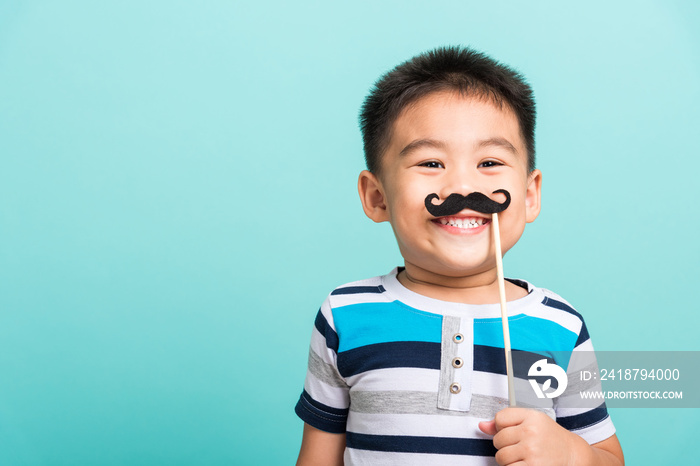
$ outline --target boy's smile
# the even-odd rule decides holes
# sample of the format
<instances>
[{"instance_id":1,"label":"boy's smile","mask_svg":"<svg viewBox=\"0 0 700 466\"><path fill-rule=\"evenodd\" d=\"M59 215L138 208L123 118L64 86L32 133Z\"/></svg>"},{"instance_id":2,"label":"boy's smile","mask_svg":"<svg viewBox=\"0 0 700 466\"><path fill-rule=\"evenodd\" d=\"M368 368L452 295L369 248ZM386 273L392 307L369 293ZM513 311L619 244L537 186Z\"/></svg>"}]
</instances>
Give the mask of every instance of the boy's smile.
<instances>
[{"instance_id":1,"label":"boy's smile","mask_svg":"<svg viewBox=\"0 0 700 466\"><path fill-rule=\"evenodd\" d=\"M465 209L456 214L436 218L427 211L425 203L427 194L436 193L443 202L452 192L464 196L476 192L484 194L497 203L504 203L506 195L493 192L503 188L510 193L511 201L507 209L499 214L502 247L504 253L512 247L520 237L527 222L533 221L539 213L541 177L539 170L527 173L527 154L517 119L507 105L500 106L487 99L443 91L431 94L406 107L394 123L388 146L382 157L379 177L365 170L360 174L359 187L364 209L368 216L376 222L390 221L406 266L406 278L429 288L441 287L453 289L489 289L496 283L495 258L491 227L491 215ZM445 292L420 289L421 293L448 300Z\"/></svg>"}]
</instances>

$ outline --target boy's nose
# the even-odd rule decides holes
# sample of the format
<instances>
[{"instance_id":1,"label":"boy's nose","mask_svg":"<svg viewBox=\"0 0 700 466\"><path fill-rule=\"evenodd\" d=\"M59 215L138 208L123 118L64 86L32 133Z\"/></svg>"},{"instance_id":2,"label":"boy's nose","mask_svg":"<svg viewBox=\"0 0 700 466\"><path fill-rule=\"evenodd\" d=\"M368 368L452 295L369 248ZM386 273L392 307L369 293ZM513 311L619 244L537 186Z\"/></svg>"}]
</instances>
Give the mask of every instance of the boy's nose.
<instances>
[{"instance_id":1,"label":"boy's nose","mask_svg":"<svg viewBox=\"0 0 700 466\"><path fill-rule=\"evenodd\" d=\"M474 178L473 174L471 174L466 170L460 170L454 169L448 174L446 174L444 186L442 188L442 192L438 193L441 199L443 199L453 193L457 193L463 195L467 195L472 192L478 191L479 192L483 192L484 186L478 186Z\"/></svg>"}]
</instances>

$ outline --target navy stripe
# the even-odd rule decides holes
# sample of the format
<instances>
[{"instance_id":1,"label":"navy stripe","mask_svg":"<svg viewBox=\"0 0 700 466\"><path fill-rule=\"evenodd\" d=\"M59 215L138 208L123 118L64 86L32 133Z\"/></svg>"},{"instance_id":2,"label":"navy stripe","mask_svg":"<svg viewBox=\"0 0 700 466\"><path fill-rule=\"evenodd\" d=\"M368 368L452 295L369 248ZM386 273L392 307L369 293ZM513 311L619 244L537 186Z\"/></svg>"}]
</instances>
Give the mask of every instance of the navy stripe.
<instances>
[{"instance_id":1,"label":"navy stripe","mask_svg":"<svg viewBox=\"0 0 700 466\"><path fill-rule=\"evenodd\" d=\"M599 407L581 414L571 416L559 417L556 420L557 423L568 430L582 429L593 425L607 418L608 414L605 402L599 406Z\"/></svg>"},{"instance_id":2,"label":"navy stripe","mask_svg":"<svg viewBox=\"0 0 700 466\"><path fill-rule=\"evenodd\" d=\"M338 353L338 368L341 375L347 377L371 370L401 367L411 367L433 369L440 369L441 344L437 343L408 341L410 342L394 342L373 344ZM474 345L474 370L502 375L506 375L505 357L503 348L499 348L481 345ZM535 362L544 358L549 363L556 363L552 357L526 351L512 350L514 376L524 379L532 378L527 374L530 368ZM552 380L552 388L556 388L556 381ZM544 382L548 377L543 377L540 383Z\"/></svg>"},{"instance_id":3,"label":"navy stripe","mask_svg":"<svg viewBox=\"0 0 700 466\"><path fill-rule=\"evenodd\" d=\"M564 311L577 317L582 321L582 327L579 333L579 336L574 346L577 347L582 343L588 340L590 337L582 315L576 311L570 306L565 303L547 297L546 296L542 302L543 305Z\"/></svg>"},{"instance_id":4,"label":"navy stripe","mask_svg":"<svg viewBox=\"0 0 700 466\"><path fill-rule=\"evenodd\" d=\"M343 377L347 377L371 370L401 367L411 367L415 368L440 369L441 351L441 343L404 341L373 344L338 353L337 364L339 372Z\"/></svg>"},{"instance_id":5,"label":"navy stripe","mask_svg":"<svg viewBox=\"0 0 700 466\"><path fill-rule=\"evenodd\" d=\"M346 423L349 409L340 409L331 407L323 404L315 400L304 390L295 408L296 414L306 423L318 429L332 433L344 433L346 428Z\"/></svg>"},{"instance_id":6,"label":"navy stripe","mask_svg":"<svg viewBox=\"0 0 700 466\"><path fill-rule=\"evenodd\" d=\"M404 436L372 435L347 432L346 439L346 447L363 450L391 452L441 454L494 457L497 451L491 439L480 439L433 437Z\"/></svg>"},{"instance_id":7,"label":"navy stripe","mask_svg":"<svg viewBox=\"0 0 700 466\"><path fill-rule=\"evenodd\" d=\"M503 375L507 375L504 349L482 345L474 345L474 370L478 371L498 374ZM525 379L534 378L527 375L531 366L537 361L546 358L548 363L556 363L553 358L539 354L520 350L511 350L514 377ZM541 384L551 377L533 377ZM557 384L556 380L551 378L552 388L556 388Z\"/></svg>"},{"instance_id":8,"label":"navy stripe","mask_svg":"<svg viewBox=\"0 0 700 466\"><path fill-rule=\"evenodd\" d=\"M571 314L576 316L582 320L583 320L582 316L570 306L563 302L552 299L548 297L545 297L542 302L543 305L564 311Z\"/></svg>"},{"instance_id":9,"label":"navy stripe","mask_svg":"<svg viewBox=\"0 0 700 466\"><path fill-rule=\"evenodd\" d=\"M402 367L408 367L434 369L440 370L441 348L440 343L407 341L405 342L393 342L373 344L338 353L337 365L340 374L344 377L348 377L371 370ZM482 345L474 345L474 370L484 372L506 375L505 357L503 348L499 348ZM549 363L555 364L553 357L525 351L512 350L514 376L523 379L529 379L528 372L531 366L536 362L544 358ZM535 378L539 383L543 383L550 377ZM552 379L552 389L557 387L556 379Z\"/></svg>"},{"instance_id":10,"label":"navy stripe","mask_svg":"<svg viewBox=\"0 0 700 466\"><path fill-rule=\"evenodd\" d=\"M505 278L505 280L510 282L524 289L529 293L530 291L529 287L527 282L522 280L509 278Z\"/></svg>"},{"instance_id":11,"label":"navy stripe","mask_svg":"<svg viewBox=\"0 0 700 466\"><path fill-rule=\"evenodd\" d=\"M339 341L337 333L333 330L319 308L315 321L315 326L318 331L325 337L327 347L337 353L339 345Z\"/></svg>"},{"instance_id":12,"label":"navy stripe","mask_svg":"<svg viewBox=\"0 0 700 466\"><path fill-rule=\"evenodd\" d=\"M582 322L582 327L577 340L575 344L575 347L577 347L582 343L590 339L590 337L585 322Z\"/></svg>"},{"instance_id":13,"label":"navy stripe","mask_svg":"<svg viewBox=\"0 0 700 466\"><path fill-rule=\"evenodd\" d=\"M331 295L361 294L362 293L373 293L377 294L385 292L385 288L381 285L377 286L356 286L340 288L336 289L331 292Z\"/></svg>"},{"instance_id":14,"label":"navy stripe","mask_svg":"<svg viewBox=\"0 0 700 466\"><path fill-rule=\"evenodd\" d=\"M304 389L300 398L310 405L315 408L323 411L334 416L347 416L349 412L349 408L335 408L328 406L313 399L307 391Z\"/></svg>"}]
</instances>

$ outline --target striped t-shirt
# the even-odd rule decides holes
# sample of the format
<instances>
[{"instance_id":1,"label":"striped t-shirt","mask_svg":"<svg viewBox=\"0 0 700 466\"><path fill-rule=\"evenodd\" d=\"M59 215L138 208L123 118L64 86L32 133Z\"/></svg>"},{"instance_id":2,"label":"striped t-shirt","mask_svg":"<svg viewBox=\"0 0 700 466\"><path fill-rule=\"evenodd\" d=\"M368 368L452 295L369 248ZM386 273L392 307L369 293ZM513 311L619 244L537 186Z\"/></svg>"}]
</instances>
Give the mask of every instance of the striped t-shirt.
<instances>
[{"instance_id":1,"label":"striped t-shirt","mask_svg":"<svg viewBox=\"0 0 700 466\"><path fill-rule=\"evenodd\" d=\"M317 314L312 336L305 387L295 411L306 423L323 431L346 434L345 465L466 465L495 465L493 439L478 429L478 422L493 419L495 413L508 406L508 392L499 304L473 305L436 300L408 290L396 278L399 269L394 269L390 274L347 284L335 289L328 297ZM556 294L523 281L511 281L528 289L528 296L508 303L508 317L516 383L516 394L531 390L527 372L533 363L544 358L566 369L575 354L582 351L592 355L592 345L583 319L569 304ZM541 409L565 428L578 434L590 444L601 442L615 433L604 403L585 407L566 394L553 399L539 400ZM569 386L581 388L581 381L576 379L577 371L568 366Z\"/></svg>"}]
</instances>

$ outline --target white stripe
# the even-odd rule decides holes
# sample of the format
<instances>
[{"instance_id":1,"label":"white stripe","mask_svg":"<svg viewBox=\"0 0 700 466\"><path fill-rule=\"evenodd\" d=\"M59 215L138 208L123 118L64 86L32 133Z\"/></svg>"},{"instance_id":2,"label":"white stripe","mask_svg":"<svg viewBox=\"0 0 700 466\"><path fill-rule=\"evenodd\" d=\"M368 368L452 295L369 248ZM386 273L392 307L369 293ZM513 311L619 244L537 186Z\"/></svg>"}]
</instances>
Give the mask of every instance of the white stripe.
<instances>
[{"instance_id":1,"label":"white stripe","mask_svg":"<svg viewBox=\"0 0 700 466\"><path fill-rule=\"evenodd\" d=\"M367 292L369 293L343 294L335 295L331 296L332 304L335 309L346 306L359 304L382 303L392 302L393 300L388 299L386 293L381 293Z\"/></svg>"},{"instance_id":2,"label":"white stripe","mask_svg":"<svg viewBox=\"0 0 700 466\"><path fill-rule=\"evenodd\" d=\"M347 378L346 380L349 386L361 386L362 391L428 391L437 393L439 381L439 370L433 369L411 368L388 368L364 372Z\"/></svg>"},{"instance_id":3,"label":"white stripe","mask_svg":"<svg viewBox=\"0 0 700 466\"><path fill-rule=\"evenodd\" d=\"M595 425L583 429L572 431L580 436L590 444L594 444L602 441L612 436L616 431L611 419L608 416L606 419Z\"/></svg>"},{"instance_id":4,"label":"white stripe","mask_svg":"<svg viewBox=\"0 0 700 466\"><path fill-rule=\"evenodd\" d=\"M555 323L578 335L582 328L582 323L581 319L574 315L562 310L544 305L529 308L525 313L525 315L542 319Z\"/></svg>"},{"instance_id":5,"label":"white stripe","mask_svg":"<svg viewBox=\"0 0 700 466\"><path fill-rule=\"evenodd\" d=\"M485 418L478 418L460 414L448 416L440 416L438 423L435 415L417 414L373 414L352 412L349 417L347 430L352 432L376 435L395 435L461 438L491 439L491 437L478 430L478 422L492 420Z\"/></svg>"},{"instance_id":6,"label":"white stripe","mask_svg":"<svg viewBox=\"0 0 700 466\"><path fill-rule=\"evenodd\" d=\"M423 466L427 465L448 466L497 466L495 458L491 457L464 456L458 455L440 455L413 453L395 453L361 450L347 449L344 458L344 465L349 466L363 465L372 466L393 466L397 465L406 466Z\"/></svg>"},{"instance_id":7,"label":"white stripe","mask_svg":"<svg viewBox=\"0 0 700 466\"><path fill-rule=\"evenodd\" d=\"M349 395L347 389L331 386L316 378L314 375L307 371L307 375L304 385L305 389L314 400L317 400L328 406L340 409L347 409L349 405Z\"/></svg>"},{"instance_id":8,"label":"white stripe","mask_svg":"<svg viewBox=\"0 0 700 466\"><path fill-rule=\"evenodd\" d=\"M597 370L597 359L593 349L590 339L583 343L575 350L571 352L569 363L567 369L567 373L573 373L578 374L582 370Z\"/></svg>"},{"instance_id":9,"label":"white stripe","mask_svg":"<svg viewBox=\"0 0 700 466\"><path fill-rule=\"evenodd\" d=\"M473 374L474 379L472 385L474 393L484 395L508 399L507 377L504 375L478 371L474 371Z\"/></svg>"},{"instance_id":10,"label":"white stripe","mask_svg":"<svg viewBox=\"0 0 700 466\"><path fill-rule=\"evenodd\" d=\"M330 302L330 294L324 301L321 306L320 310L322 314L325 318L331 328L336 331L331 307ZM315 324L314 327L315 329Z\"/></svg>"},{"instance_id":11,"label":"white stripe","mask_svg":"<svg viewBox=\"0 0 700 466\"><path fill-rule=\"evenodd\" d=\"M379 286L382 281L382 276L376 276L369 278L360 280L347 283L340 286L335 289L338 289L351 287L366 286Z\"/></svg>"}]
</instances>

